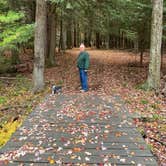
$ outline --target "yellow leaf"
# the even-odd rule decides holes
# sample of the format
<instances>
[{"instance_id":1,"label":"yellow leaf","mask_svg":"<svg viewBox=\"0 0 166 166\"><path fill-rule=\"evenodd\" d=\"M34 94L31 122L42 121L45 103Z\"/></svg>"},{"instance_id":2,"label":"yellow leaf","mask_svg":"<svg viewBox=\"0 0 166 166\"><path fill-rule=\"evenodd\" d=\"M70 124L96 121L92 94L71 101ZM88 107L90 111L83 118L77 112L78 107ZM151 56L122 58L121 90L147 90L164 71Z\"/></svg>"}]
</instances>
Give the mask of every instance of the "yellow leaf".
<instances>
[{"instance_id":1,"label":"yellow leaf","mask_svg":"<svg viewBox=\"0 0 166 166\"><path fill-rule=\"evenodd\" d=\"M50 157L48 157L48 162L51 164L55 164L55 160Z\"/></svg>"}]
</instances>

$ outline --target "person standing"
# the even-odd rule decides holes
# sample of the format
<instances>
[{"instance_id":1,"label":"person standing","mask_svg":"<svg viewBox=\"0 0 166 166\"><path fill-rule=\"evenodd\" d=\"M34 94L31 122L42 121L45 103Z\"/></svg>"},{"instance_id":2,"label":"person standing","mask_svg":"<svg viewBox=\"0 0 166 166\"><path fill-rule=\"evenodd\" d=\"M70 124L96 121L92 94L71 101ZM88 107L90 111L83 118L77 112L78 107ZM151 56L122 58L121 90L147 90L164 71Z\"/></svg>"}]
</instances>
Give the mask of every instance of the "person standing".
<instances>
[{"instance_id":1,"label":"person standing","mask_svg":"<svg viewBox=\"0 0 166 166\"><path fill-rule=\"evenodd\" d=\"M88 91L88 76L87 74L89 66L90 61L89 59L89 55L85 50L85 46L86 45L82 44L80 46L80 52L77 59L77 66L79 70L80 77L81 87L81 89L82 87L81 92L85 92Z\"/></svg>"}]
</instances>

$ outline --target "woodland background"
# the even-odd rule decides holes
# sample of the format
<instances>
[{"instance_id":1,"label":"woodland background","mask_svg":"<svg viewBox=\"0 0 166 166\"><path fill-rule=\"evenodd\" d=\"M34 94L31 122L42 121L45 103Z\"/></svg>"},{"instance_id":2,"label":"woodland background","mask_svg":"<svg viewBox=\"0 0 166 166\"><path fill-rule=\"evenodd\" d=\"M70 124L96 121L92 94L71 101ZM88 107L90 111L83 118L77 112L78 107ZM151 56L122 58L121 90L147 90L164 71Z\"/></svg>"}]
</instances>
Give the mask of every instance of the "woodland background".
<instances>
[{"instance_id":1,"label":"woodland background","mask_svg":"<svg viewBox=\"0 0 166 166\"><path fill-rule=\"evenodd\" d=\"M89 72L89 79L90 93L100 93L104 95L109 95L118 94L123 98L129 109L129 111L135 114L135 118L134 122L147 142L149 147L158 158L160 163L166 163L166 99L166 57L165 53L166 43L166 1L158 0L152 2L151 0L51 0L47 1L37 0L0 0L0 102L0 146L4 145L16 128L21 124L23 120L35 107L46 94L50 93L52 84L61 85L64 93L78 92L79 80L76 65L76 58L79 52L77 48L81 42L85 44L90 55L91 59L91 66ZM160 14L158 10L154 10L156 6L161 11L163 6L163 24L159 27L163 32L155 38L156 44L152 45L153 23L154 16L153 12ZM147 77L149 79L149 71L153 67L155 71L156 84L153 84L153 79L147 83ZM150 50L158 44L160 49L160 36L162 40L160 54L154 54ZM36 76L34 70L36 64L40 69L41 75ZM152 59L159 63L149 63ZM41 93L33 93L37 91Z\"/></svg>"}]
</instances>

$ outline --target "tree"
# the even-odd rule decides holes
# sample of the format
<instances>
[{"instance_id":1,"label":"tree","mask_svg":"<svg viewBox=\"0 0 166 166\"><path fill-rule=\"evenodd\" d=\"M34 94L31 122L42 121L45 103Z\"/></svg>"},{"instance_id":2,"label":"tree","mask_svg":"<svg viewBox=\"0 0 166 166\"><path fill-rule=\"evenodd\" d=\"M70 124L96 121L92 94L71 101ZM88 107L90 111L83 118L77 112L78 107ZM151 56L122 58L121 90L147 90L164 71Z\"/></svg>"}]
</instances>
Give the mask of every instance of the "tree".
<instances>
[{"instance_id":1,"label":"tree","mask_svg":"<svg viewBox=\"0 0 166 166\"><path fill-rule=\"evenodd\" d=\"M7 0L3 1L1 0L0 3L0 14L1 12L0 19L0 28L1 32L0 39L0 50L2 54L5 50L11 51L12 55L12 64L18 64L19 62L19 51L22 46L26 43L27 44L33 37L33 24L28 24L24 23L25 18L25 14L23 12L11 10L10 5Z\"/></svg>"},{"instance_id":2,"label":"tree","mask_svg":"<svg viewBox=\"0 0 166 166\"><path fill-rule=\"evenodd\" d=\"M44 0L37 0L36 3L36 18L35 35L35 44L34 42L35 48L34 66L33 75L33 82L34 84L33 91L36 92L43 90L44 86L44 72L45 62L46 44L46 37L47 31L46 27L47 13L47 2Z\"/></svg>"},{"instance_id":3,"label":"tree","mask_svg":"<svg viewBox=\"0 0 166 166\"><path fill-rule=\"evenodd\" d=\"M153 8L152 15L151 32L151 39L150 54L150 58L149 71L147 83L148 83L148 88L151 89L158 90L158 89L160 85L160 77L161 59L161 52L162 34L162 28L163 10L163 0L153 0Z\"/></svg>"},{"instance_id":4,"label":"tree","mask_svg":"<svg viewBox=\"0 0 166 166\"><path fill-rule=\"evenodd\" d=\"M48 14L47 25L48 26L47 29L48 29L47 34L48 34L47 39L48 44L47 42L48 49L47 54L48 59L47 57L47 65L50 66L50 67L55 65L55 55L56 39L56 26L57 28L56 23L57 25L56 18L57 20L56 15L56 4L50 3L48 3L50 4L46 6L48 6L47 9L48 12L46 13Z\"/></svg>"}]
</instances>

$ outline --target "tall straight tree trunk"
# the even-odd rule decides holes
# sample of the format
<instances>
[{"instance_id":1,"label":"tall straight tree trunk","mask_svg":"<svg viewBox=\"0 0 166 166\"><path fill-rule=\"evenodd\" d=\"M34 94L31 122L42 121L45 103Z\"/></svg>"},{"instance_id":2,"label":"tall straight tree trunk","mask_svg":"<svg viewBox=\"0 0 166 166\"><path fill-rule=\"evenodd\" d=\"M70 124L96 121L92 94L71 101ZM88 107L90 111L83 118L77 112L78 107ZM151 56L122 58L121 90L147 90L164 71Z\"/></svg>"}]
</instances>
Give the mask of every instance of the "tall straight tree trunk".
<instances>
[{"instance_id":1,"label":"tall straight tree trunk","mask_svg":"<svg viewBox=\"0 0 166 166\"><path fill-rule=\"evenodd\" d=\"M72 20L68 20L68 24L67 33L67 48L70 49L72 48Z\"/></svg>"},{"instance_id":2,"label":"tall straight tree trunk","mask_svg":"<svg viewBox=\"0 0 166 166\"><path fill-rule=\"evenodd\" d=\"M60 24L60 33L59 46L59 53L62 49L63 45L63 21L61 17Z\"/></svg>"},{"instance_id":3,"label":"tall straight tree trunk","mask_svg":"<svg viewBox=\"0 0 166 166\"><path fill-rule=\"evenodd\" d=\"M80 30L79 23L77 23L77 32L76 30L77 34L76 35L77 39L76 42L77 40L76 47L79 47L80 42L81 44L80 37Z\"/></svg>"},{"instance_id":4,"label":"tall straight tree trunk","mask_svg":"<svg viewBox=\"0 0 166 166\"><path fill-rule=\"evenodd\" d=\"M88 46L88 39L87 32L85 32L84 35L84 43L87 48Z\"/></svg>"},{"instance_id":5,"label":"tall straight tree trunk","mask_svg":"<svg viewBox=\"0 0 166 166\"><path fill-rule=\"evenodd\" d=\"M88 33L88 47L91 47L91 43L92 35L92 30L90 29Z\"/></svg>"},{"instance_id":6,"label":"tall straight tree trunk","mask_svg":"<svg viewBox=\"0 0 166 166\"><path fill-rule=\"evenodd\" d=\"M135 53L138 53L139 47L138 38L135 38L134 41L134 49Z\"/></svg>"},{"instance_id":7,"label":"tall straight tree trunk","mask_svg":"<svg viewBox=\"0 0 166 166\"><path fill-rule=\"evenodd\" d=\"M75 20L74 23L74 47L77 47L77 25Z\"/></svg>"},{"instance_id":8,"label":"tall straight tree trunk","mask_svg":"<svg viewBox=\"0 0 166 166\"><path fill-rule=\"evenodd\" d=\"M54 66L55 64L55 49L56 35L56 17L55 12L52 12L51 17L51 25L50 29L51 27L50 32L50 37L49 52L49 66Z\"/></svg>"},{"instance_id":9,"label":"tall straight tree trunk","mask_svg":"<svg viewBox=\"0 0 166 166\"><path fill-rule=\"evenodd\" d=\"M112 48L112 37L110 33L109 38L109 48Z\"/></svg>"},{"instance_id":10,"label":"tall straight tree trunk","mask_svg":"<svg viewBox=\"0 0 166 166\"><path fill-rule=\"evenodd\" d=\"M125 35L123 31L122 34L122 48L125 49Z\"/></svg>"},{"instance_id":11,"label":"tall straight tree trunk","mask_svg":"<svg viewBox=\"0 0 166 166\"><path fill-rule=\"evenodd\" d=\"M164 40L162 40L161 53L161 71L163 69L163 65L164 57Z\"/></svg>"},{"instance_id":12,"label":"tall straight tree trunk","mask_svg":"<svg viewBox=\"0 0 166 166\"><path fill-rule=\"evenodd\" d=\"M110 40L109 36L111 35L107 34L106 37L106 49L109 49L109 38Z\"/></svg>"},{"instance_id":13,"label":"tall straight tree trunk","mask_svg":"<svg viewBox=\"0 0 166 166\"><path fill-rule=\"evenodd\" d=\"M49 63L49 50L50 46L51 34L51 15L49 11L51 11L48 9L50 9L48 5L47 14L48 14L47 17L47 24L46 22L47 30L47 38L45 43L46 45L46 51L45 49L46 53L46 58L45 56L46 62L48 61Z\"/></svg>"},{"instance_id":14,"label":"tall straight tree trunk","mask_svg":"<svg viewBox=\"0 0 166 166\"><path fill-rule=\"evenodd\" d=\"M99 49L100 47L100 34L98 33L96 33L96 48Z\"/></svg>"},{"instance_id":15,"label":"tall straight tree trunk","mask_svg":"<svg viewBox=\"0 0 166 166\"><path fill-rule=\"evenodd\" d=\"M35 35L35 39L34 43L35 47L34 67L33 72L33 90L34 92L38 92L42 90L43 90L44 86L44 74L45 56L45 51L46 43L45 45L46 40L46 36L47 30L46 26L47 14L47 4L45 0L37 0L36 3L36 20Z\"/></svg>"},{"instance_id":16,"label":"tall straight tree trunk","mask_svg":"<svg viewBox=\"0 0 166 166\"><path fill-rule=\"evenodd\" d=\"M144 50L141 50L140 57L140 66L143 66L143 58Z\"/></svg>"},{"instance_id":17,"label":"tall straight tree trunk","mask_svg":"<svg viewBox=\"0 0 166 166\"><path fill-rule=\"evenodd\" d=\"M148 84L148 88L151 89L158 90L158 89L160 85L160 78L161 60L161 52L162 34L162 28L163 10L163 0L153 0L153 6L152 17L151 34L151 40L150 57L149 72L148 77L148 81L147 79Z\"/></svg>"},{"instance_id":18,"label":"tall straight tree trunk","mask_svg":"<svg viewBox=\"0 0 166 166\"><path fill-rule=\"evenodd\" d=\"M66 42L67 38L66 33L66 27L63 22L63 38L62 49L64 53L66 49Z\"/></svg>"},{"instance_id":19,"label":"tall straight tree trunk","mask_svg":"<svg viewBox=\"0 0 166 166\"><path fill-rule=\"evenodd\" d=\"M61 52L64 53L66 49L66 37L67 39L66 35L67 31L66 33L66 28L64 24L64 22L61 18L60 25L60 34L59 47L59 51L63 51Z\"/></svg>"}]
</instances>

